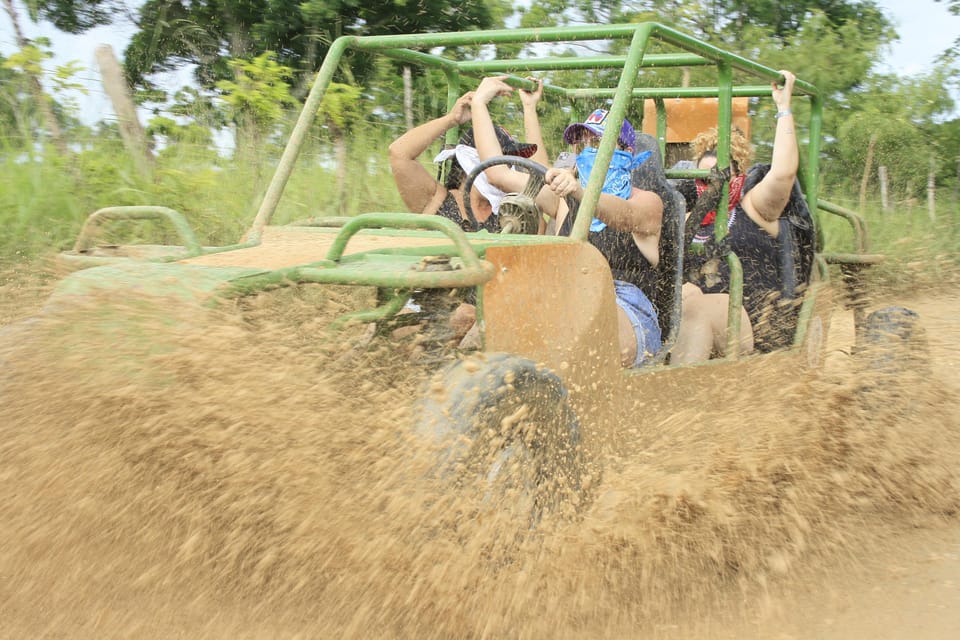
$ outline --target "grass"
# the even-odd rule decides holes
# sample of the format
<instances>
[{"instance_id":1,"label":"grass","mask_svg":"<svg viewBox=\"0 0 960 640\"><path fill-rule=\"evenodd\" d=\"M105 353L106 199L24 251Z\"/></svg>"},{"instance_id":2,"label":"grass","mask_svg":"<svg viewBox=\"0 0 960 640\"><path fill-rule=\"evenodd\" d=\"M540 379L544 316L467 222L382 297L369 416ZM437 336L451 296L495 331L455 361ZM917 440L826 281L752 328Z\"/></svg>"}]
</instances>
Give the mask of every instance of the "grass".
<instances>
[{"instance_id":1,"label":"grass","mask_svg":"<svg viewBox=\"0 0 960 640\"><path fill-rule=\"evenodd\" d=\"M868 234L868 251L885 256L884 263L870 268L870 281L890 292L905 292L913 289L937 287L944 284L953 285L960 283L960 202L953 195L941 193L936 201L935 220L929 217L926 202L911 205L905 204L885 212L877 202L870 203L862 214L867 224ZM822 215L826 251L851 252L853 245L851 229L846 221L831 215ZM841 195L826 199L856 211L857 204Z\"/></svg>"},{"instance_id":2,"label":"grass","mask_svg":"<svg viewBox=\"0 0 960 640\"><path fill-rule=\"evenodd\" d=\"M208 150L181 144L159 152L150 175L141 175L118 142L92 140L78 153L64 160L49 150L33 158L0 154L0 225L5 231L0 237L0 263L30 261L71 247L88 215L106 206L155 205L170 207L184 215L203 245L222 245L235 243L253 220L282 150L275 146L244 155L244 160L234 161L212 156ZM351 155L347 156L346 187L338 190L335 164L319 140L308 140L274 217L276 223L320 215L351 215L364 211L400 211L404 209L391 177L386 150L388 142L382 134L361 136ZM171 229L149 222L115 224L104 231L107 242L176 242Z\"/></svg>"},{"instance_id":3,"label":"grass","mask_svg":"<svg viewBox=\"0 0 960 640\"><path fill-rule=\"evenodd\" d=\"M0 158L0 218L0 265L29 263L71 247L89 213L106 206L159 204L181 212L204 245L223 245L236 243L253 219L283 149L275 145L227 161L204 148L181 143L160 151L150 176L140 174L117 140L91 139L72 157L62 160L49 150L30 160L8 154ZM277 223L321 215L352 215L366 211L404 211L390 172L386 149L395 132L372 127L353 136L347 162L345 189L338 189L335 160L329 142L313 137L306 142L273 220ZM940 190L936 221L930 219L924 202L900 206L886 214L874 203L863 214L868 223L871 252L885 254L889 260L872 270L871 278L892 290L960 281L960 204L954 194ZM132 222L112 225L103 231L108 242L177 243L174 232L160 223ZM833 216L822 216L827 250L847 252L853 247L849 224ZM856 201L842 194L825 194L826 199L856 210Z\"/></svg>"}]
</instances>

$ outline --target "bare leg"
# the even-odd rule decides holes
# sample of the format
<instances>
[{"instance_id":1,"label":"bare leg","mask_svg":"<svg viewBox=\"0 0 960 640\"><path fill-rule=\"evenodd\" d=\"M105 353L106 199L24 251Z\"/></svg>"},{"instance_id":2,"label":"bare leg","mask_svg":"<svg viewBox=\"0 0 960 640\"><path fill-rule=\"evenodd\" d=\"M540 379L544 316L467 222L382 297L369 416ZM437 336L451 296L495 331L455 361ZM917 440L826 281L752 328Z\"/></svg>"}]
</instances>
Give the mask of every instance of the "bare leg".
<instances>
[{"instance_id":1,"label":"bare leg","mask_svg":"<svg viewBox=\"0 0 960 640\"><path fill-rule=\"evenodd\" d=\"M684 286L681 320L676 344L671 352L671 363L683 364L707 361L713 351L724 356L726 349L727 312L729 301L729 294L704 294L697 288ZM746 312L741 306L740 353L744 355L753 351L753 332Z\"/></svg>"},{"instance_id":2,"label":"bare leg","mask_svg":"<svg viewBox=\"0 0 960 640\"><path fill-rule=\"evenodd\" d=\"M624 310L618 306L617 308L618 316L618 329L619 347L622 367L632 367L635 360L638 348L636 334L628 316Z\"/></svg>"}]
</instances>

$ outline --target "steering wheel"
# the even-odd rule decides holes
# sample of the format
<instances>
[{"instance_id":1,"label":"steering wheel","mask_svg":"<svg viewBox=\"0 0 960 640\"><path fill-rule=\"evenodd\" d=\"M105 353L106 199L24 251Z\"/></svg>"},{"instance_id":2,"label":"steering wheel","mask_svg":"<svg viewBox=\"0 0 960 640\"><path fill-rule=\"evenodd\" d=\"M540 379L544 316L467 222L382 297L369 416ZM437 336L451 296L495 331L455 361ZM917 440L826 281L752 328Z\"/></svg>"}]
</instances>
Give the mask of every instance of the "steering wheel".
<instances>
[{"instance_id":1,"label":"steering wheel","mask_svg":"<svg viewBox=\"0 0 960 640\"><path fill-rule=\"evenodd\" d=\"M501 202L498 214L501 222L501 233L519 233L534 234L538 232L540 220L544 214L536 204L535 199L543 187L547 168L536 162L519 156L509 155L493 156L479 163L468 175L464 184L464 212L476 232L481 228L473 213L469 195L473 184L482 171L493 166L504 165L518 166L524 169L530 176L522 192L506 194ZM565 199L571 214L575 214L580 202L568 194Z\"/></svg>"}]
</instances>

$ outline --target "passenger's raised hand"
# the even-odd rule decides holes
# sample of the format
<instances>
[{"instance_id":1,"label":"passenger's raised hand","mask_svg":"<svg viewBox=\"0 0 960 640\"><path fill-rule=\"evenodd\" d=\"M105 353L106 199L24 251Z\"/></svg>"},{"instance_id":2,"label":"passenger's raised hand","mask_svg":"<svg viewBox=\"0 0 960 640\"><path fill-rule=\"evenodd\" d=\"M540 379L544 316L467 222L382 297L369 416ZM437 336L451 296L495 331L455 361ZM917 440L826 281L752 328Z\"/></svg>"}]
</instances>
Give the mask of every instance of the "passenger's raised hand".
<instances>
[{"instance_id":1,"label":"passenger's raised hand","mask_svg":"<svg viewBox=\"0 0 960 640\"><path fill-rule=\"evenodd\" d=\"M483 79L480 84L474 92L474 101L487 104L497 96L504 96L512 94L514 89L504 82L507 76L491 76Z\"/></svg>"},{"instance_id":2,"label":"passenger's raised hand","mask_svg":"<svg viewBox=\"0 0 960 640\"><path fill-rule=\"evenodd\" d=\"M795 75L791 72L787 70L779 70L785 79L785 83L782 87L776 82L772 83L772 96L780 112L787 111L790 107L793 87L796 79Z\"/></svg>"},{"instance_id":3,"label":"passenger's raised hand","mask_svg":"<svg viewBox=\"0 0 960 640\"><path fill-rule=\"evenodd\" d=\"M470 91L458 98L448 114L451 119L457 125L461 125L471 120L471 103L474 96L474 92Z\"/></svg>"},{"instance_id":4,"label":"passenger's raised hand","mask_svg":"<svg viewBox=\"0 0 960 640\"><path fill-rule=\"evenodd\" d=\"M519 91L521 102L524 107L535 107L542 97L543 93L543 80L532 77L526 79L537 84L537 88L532 91L522 89Z\"/></svg>"}]
</instances>

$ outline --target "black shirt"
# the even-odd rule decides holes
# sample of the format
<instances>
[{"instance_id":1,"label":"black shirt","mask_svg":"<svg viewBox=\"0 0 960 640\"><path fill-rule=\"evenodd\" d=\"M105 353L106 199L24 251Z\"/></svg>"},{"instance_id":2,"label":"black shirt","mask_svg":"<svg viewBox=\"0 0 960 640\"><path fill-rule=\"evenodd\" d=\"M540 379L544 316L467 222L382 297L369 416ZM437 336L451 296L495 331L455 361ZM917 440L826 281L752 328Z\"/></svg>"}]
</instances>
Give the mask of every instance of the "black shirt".
<instances>
[{"instance_id":1,"label":"black shirt","mask_svg":"<svg viewBox=\"0 0 960 640\"><path fill-rule=\"evenodd\" d=\"M466 232L472 232L478 230L474 228L472 223L466 219L458 203L451 192L449 191L437 210L436 214L449 219L453 221L457 224ZM492 214L484 221L479 223L479 229L488 231L492 233L499 233L500 229L499 216Z\"/></svg>"},{"instance_id":2,"label":"black shirt","mask_svg":"<svg viewBox=\"0 0 960 640\"><path fill-rule=\"evenodd\" d=\"M634 284L649 298L655 289L657 277L656 270L650 263L637 246L631 233L615 230L607 225L602 231L589 231L588 239L591 244L598 249L608 262L614 279ZM576 212L566 217L561 227L559 235L570 236L576 216Z\"/></svg>"}]
</instances>

